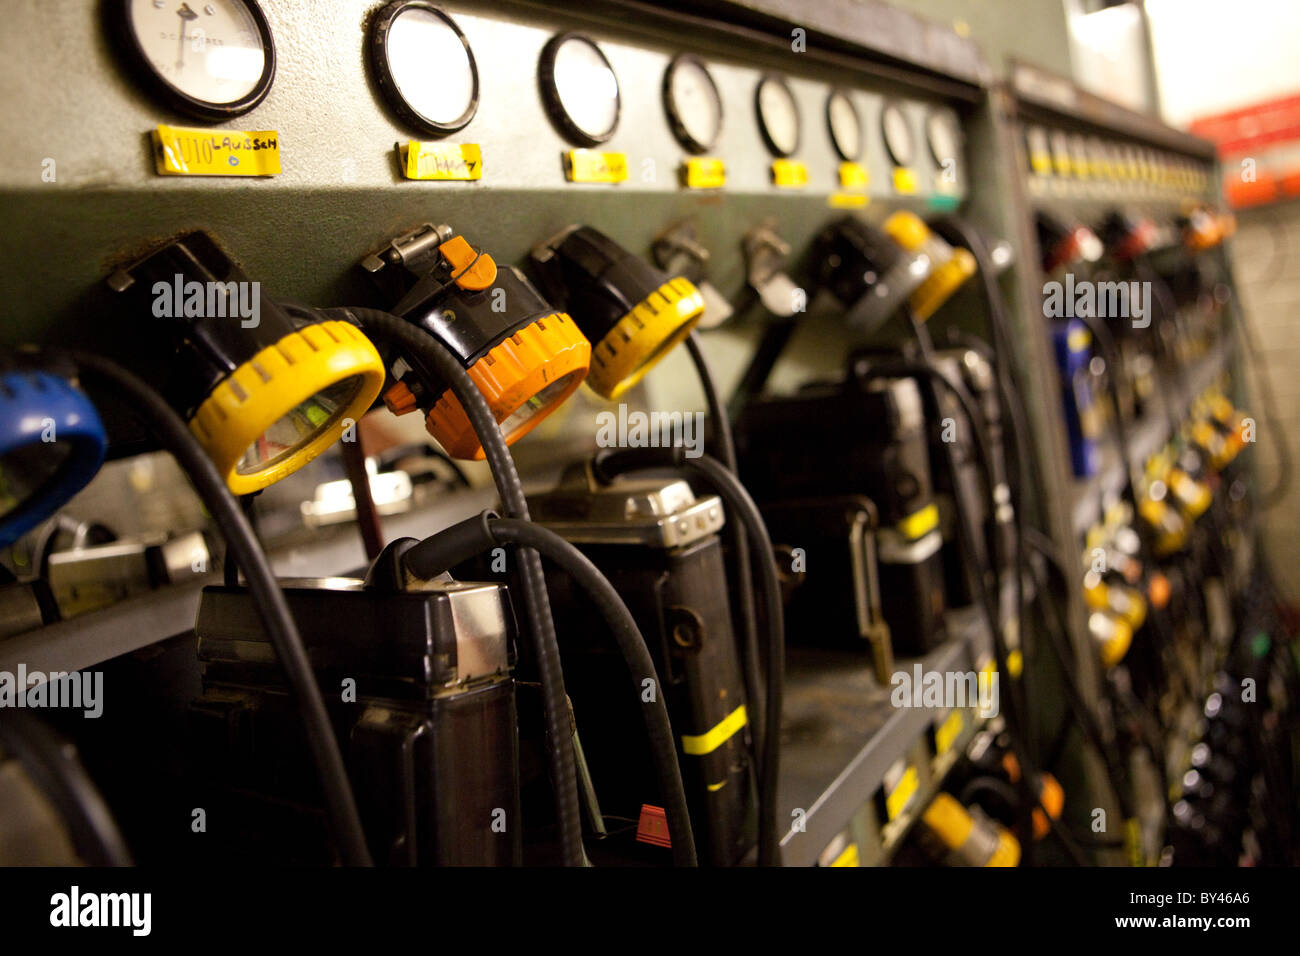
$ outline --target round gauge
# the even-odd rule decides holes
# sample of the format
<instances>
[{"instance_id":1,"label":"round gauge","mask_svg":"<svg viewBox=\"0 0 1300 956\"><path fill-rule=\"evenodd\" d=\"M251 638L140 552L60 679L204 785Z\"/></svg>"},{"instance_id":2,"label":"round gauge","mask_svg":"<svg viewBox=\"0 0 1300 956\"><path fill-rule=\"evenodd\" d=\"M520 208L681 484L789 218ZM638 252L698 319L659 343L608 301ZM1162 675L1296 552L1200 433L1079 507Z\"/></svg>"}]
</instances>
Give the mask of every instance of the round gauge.
<instances>
[{"instance_id":1,"label":"round gauge","mask_svg":"<svg viewBox=\"0 0 1300 956\"><path fill-rule=\"evenodd\" d=\"M1031 158L1038 156L1048 157L1050 162L1051 150L1047 131L1042 126L1028 126L1025 131L1026 145Z\"/></svg>"},{"instance_id":2,"label":"round gauge","mask_svg":"<svg viewBox=\"0 0 1300 956\"><path fill-rule=\"evenodd\" d=\"M539 63L539 79L544 102L551 119L567 138L581 146L595 146L610 139L618 124L621 104L618 80L607 58L593 41L577 33L564 33L552 37L543 49Z\"/></svg>"},{"instance_id":3,"label":"round gauge","mask_svg":"<svg viewBox=\"0 0 1300 956\"><path fill-rule=\"evenodd\" d=\"M953 115L935 109L929 113L926 120L926 133L930 151L935 163L942 167L949 162L955 163L962 149L960 131Z\"/></svg>"},{"instance_id":4,"label":"round gauge","mask_svg":"<svg viewBox=\"0 0 1300 956\"><path fill-rule=\"evenodd\" d=\"M1101 177L1106 169L1108 160L1104 150L1104 145L1101 139L1097 137L1090 137L1086 142L1087 157L1092 177Z\"/></svg>"},{"instance_id":5,"label":"round gauge","mask_svg":"<svg viewBox=\"0 0 1300 956\"><path fill-rule=\"evenodd\" d=\"M901 106L896 103L887 103L882 110L881 119L881 128L885 145L895 165L900 167L910 165L915 157L911 130Z\"/></svg>"},{"instance_id":6,"label":"round gauge","mask_svg":"<svg viewBox=\"0 0 1300 956\"><path fill-rule=\"evenodd\" d=\"M703 62L691 55L679 54L669 64L663 77L662 92L665 108L673 134L687 151L699 154L706 152L714 145L721 129L723 113L722 100L716 85Z\"/></svg>"},{"instance_id":7,"label":"round gauge","mask_svg":"<svg viewBox=\"0 0 1300 956\"><path fill-rule=\"evenodd\" d=\"M134 69L153 92L177 110L202 119L223 120L248 112L265 98L275 74L275 54L271 32L262 11L254 0L211 0L207 2L172 0L114 0L108 9L119 40Z\"/></svg>"},{"instance_id":8,"label":"round gauge","mask_svg":"<svg viewBox=\"0 0 1300 956\"><path fill-rule=\"evenodd\" d=\"M832 145L841 158L848 162L855 162L859 159L862 149L862 132L858 113L847 92L838 89L831 92L827 100L827 119Z\"/></svg>"},{"instance_id":9,"label":"round gauge","mask_svg":"<svg viewBox=\"0 0 1300 956\"><path fill-rule=\"evenodd\" d=\"M1076 174L1086 176L1090 174L1091 168L1089 161L1089 153L1086 140L1081 134L1075 134L1069 138L1069 146L1073 164Z\"/></svg>"},{"instance_id":10,"label":"round gauge","mask_svg":"<svg viewBox=\"0 0 1300 956\"><path fill-rule=\"evenodd\" d=\"M797 104L789 87L783 79L770 73L761 79L756 90L756 105L760 129L764 140L770 151L778 157L789 157L798 150L800 139L800 118Z\"/></svg>"},{"instance_id":11,"label":"round gauge","mask_svg":"<svg viewBox=\"0 0 1300 956\"><path fill-rule=\"evenodd\" d=\"M466 126L474 116L478 106L479 80L475 59L466 38L452 19L432 4L423 0L396 0L379 10L371 22L369 57L376 80L385 97L402 119L416 128L438 135L454 132Z\"/></svg>"}]
</instances>

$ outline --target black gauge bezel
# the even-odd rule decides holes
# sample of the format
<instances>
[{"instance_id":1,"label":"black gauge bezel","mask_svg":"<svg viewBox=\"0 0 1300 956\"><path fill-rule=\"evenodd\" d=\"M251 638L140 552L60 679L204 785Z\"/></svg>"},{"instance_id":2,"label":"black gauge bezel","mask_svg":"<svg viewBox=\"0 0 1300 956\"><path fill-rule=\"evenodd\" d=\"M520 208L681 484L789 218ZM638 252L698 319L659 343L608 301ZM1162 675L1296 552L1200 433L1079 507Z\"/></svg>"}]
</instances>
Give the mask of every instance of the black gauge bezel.
<instances>
[{"instance_id":1,"label":"black gauge bezel","mask_svg":"<svg viewBox=\"0 0 1300 956\"><path fill-rule=\"evenodd\" d=\"M478 110L480 91L480 79L475 56L466 36L451 16L440 8L427 0L394 0L373 14L367 41L368 57L373 74L386 102L402 120L412 128L438 136L443 136L461 130L471 122ZM389 61L388 35L392 26L400 15L412 9L418 9L433 14L455 33L465 50L471 73L472 85L469 105L461 115L451 122L439 122L425 116L413 107L402 94Z\"/></svg>"},{"instance_id":2,"label":"black gauge bezel","mask_svg":"<svg viewBox=\"0 0 1300 956\"><path fill-rule=\"evenodd\" d=\"M799 150L802 139L802 119L798 102L785 78L775 73L764 73L755 87L754 102L757 121L762 138L769 151L778 158L785 158L795 155ZM795 141L792 149L784 150L778 145L768 129L762 110L762 91L769 82L782 88L788 97L793 108L795 117Z\"/></svg>"},{"instance_id":3,"label":"black gauge bezel","mask_svg":"<svg viewBox=\"0 0 1300 956\"><path fill-rule=\"evenodd\" d=\"M198 119L216 122L224 121L248 113L263 101L273 85L276 69L276 54L273 36L268 22L256 0L238 0L250 14L256 26L265 54L263 71L253 89L238 100L228 103L216 103L196 98L182 91L154 69L131 23L131 0L108 0L103 8L110 32L126 61L131 73L150 95L175 111Z\"/></svg>"},{"instance_id":4,"label":"black gauge bezel","mask_svg":"<svg viewBox=\"0 0 1300 956\"><path fill-rule=\"evenodd\" d=\"M661 90L664 107L673 135L684 148L697 155L707 153L716 143L721 133L725 116L725 111L722 97L717 85L703 60L691 54L680 53L672 58L663 75ZM717 125L712 137L707 143L694 138L688 131L681 117L672 93L672 79L677 69L682 65L688 63L699 67L708 82L717 105L718 113Z\"/></svg>"},{"instance_id":5,"label":"black gauge bezel","mask_svg":"<svg viewBox=\"0 0 1300 956\"><path fill-rule=\"evenodd\" d=\"M915 159L916 147L914 131L901 102L894 100L889 100L883 104L880 116L880 130L883 144L894 166L902 168L909 167ZM904 158L899 156L895 148L896 144L890 142L886 118L890 110L896 110L902 119L908 136L907 151L908 155Z\"/></svg>"},{"instance_id":6,"label":"black gauge bezel","mask_svg":"<svg viewBox=\"0 0 1300 956\"><path fill-rule=\"evenodd\" d=\"M621 87L617 74L609 60L595 41L580 33L569 31L557 34L549 39L543 48L538 63L538 80L541 94L546 111L552 122L565 137L579 146L593 147L608 141L617 130L621 117ZM608 68L615 81L615 118L608 131L599 135L594 135L582 130L568 114L555 81L554 70L556 57L561 46L570 41L583 42L592 48Z\"/></svg>"},{"instance_id":7,"label":"black gauge bezel","mask_svg":"<svg viewBox=\"0 0 1300 956\"><path fill-rule=\"evenodd\" d=\"M931 108L927 113L925 123L925 133L928 150L936 165L942 168L945 161L950 159L956 162L960 159L956 154L961 152L962 142L961 130L952 114L945 112L939 108ZM940 156L934 140L933 126L936 122L946 127L946 133L953 138L954 155L949 157Z\"/></svg>"},{"instance_id":8,"label":"black gauge bezel","mask_svg":"<svg viewBox=\"0 0 1300 956\"><path fill-rule=\"evenodd\" d=\"M837 155L845 162L858 162L864 152L865 131L862 124L861 115L848 90L840 87L835 87L830 90L827 96L825 111L828 134L832 146ZM831 111L831 104L837 97L842 98L849 107L858 128L858 149L856 155L850 155L837 138Z\"/></svg>"}]
</instances>

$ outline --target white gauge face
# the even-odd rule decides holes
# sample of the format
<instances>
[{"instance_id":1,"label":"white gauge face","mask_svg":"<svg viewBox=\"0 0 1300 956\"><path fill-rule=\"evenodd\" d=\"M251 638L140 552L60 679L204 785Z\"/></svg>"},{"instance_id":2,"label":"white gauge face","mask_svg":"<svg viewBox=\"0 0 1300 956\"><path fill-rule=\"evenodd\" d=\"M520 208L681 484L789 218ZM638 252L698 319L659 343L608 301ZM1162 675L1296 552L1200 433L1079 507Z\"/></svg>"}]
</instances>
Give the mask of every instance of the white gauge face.
<instances>
[{"instance_id":1,"label":"white gauge face","mask_svg":"<svg viewBox=\"0 0 1300 956\"><path fill-rule=\"evenodd\" d=\"M759 117L770 145L779 155L788 156L797 151L800 134L800 119L797 105L789 88L781 81L771 76L761 80L758 92L758 105Z\"/></svg>"},{"instance_id":2,"label":"white gauge face","mask_svg":"<svg viewBox=\"0 0 1300 956\"><path fill-rule=\"evenodd\" d=\"M932 155L936 163L942 166L950 162L955 163L961 150L960 134L953 117L947 113L931 112L927 118L926 124L927 138Z\"/></svg>"},{"instance_id":3,"label":"white gauge face","mask_svg":"<svg viewBox=\"0 0 1300 956\"><path fill-rule=\"evenodd\" d=\"M187 2L180 0L130 0L130 25L145 59L154 71L185 96L217 106L237 103L254 92L266 66L267 54L257 22L244 0L215 0Z\"/></svg>"},{"instance_id":4,"label":"white gauge face","mask_svg":"<svg viewBox=\"0 0 1300 956\"><path fill-rule=\"evenodd\" d=\"M674 117L686 139L684 145L691 149L706 150L712 147L721 129L722 105L718 90L706 68L698 61L688 58L675 61L671 68L667 92L670 115Z\"/></svg>"},{"instance_id":5,"label":"white gauge face","mask_svg":"<svg viewBox=\"0 0 1300 956\"><path fill-rule=\"evenodd\" d=\"M601 52L594 44L580 37L571 37L560 44L554 56L553 83L561 107L572 124L586 136L599 140L606 138L613 132L619 118L619 88L616 76Z\"/></svg>"},{"instance_id":6,"label":"white gauge face","mask_svg":"<svg viewBox=\"0 0 1300 956\"><path fill-rule=\"evenodd\" d=\"M1027 145L1031 155L1050 155L1050 149L1048 135L1045 129L1039 126L1030 126L1026 132Z\"/></svg>"},{"instance_id":7,"label":"white gauge face","mask_svg":"<svg viewBox=\"0 0 1300 956\"><path fill-rule=\"evenodd\" d=\"M849 162L856 162L861 155L862 141L861 125L857 111L848 95L842 91L832 91L827 102L827 111L828 123L833 144L842 159Z\"/></svg>"},{"instance_id":8,"label":"white gauge face","mask_svg":"<svg viewBox=\"0 0 1300 956\"><path fill-rule=\"evenodd\" d=\"M1082 135L1075 135L1071 140L1071 150L1076 166L1085 170L1090 169L1089 158L1089 153L1087 143Z\"/></svg>"},{"instance_id":9,"label":"white gauge face","mask_svg":"<svg viewBox=\"0 0 1300 956\"><path fill-rule=\"evenodd\" d=\"M888 104L883 108L881 120L883 137L887 148L895 164L899 166L909 166L913 159L913 146L911 130L902 109L896 104Z\"/></svg>"},{"instance_id":10,"label":"white gauge face","mask_svg":"<svg viewBox=\"0 0 1300 956\"><path fill-rule=\"evenodd\" d=\"M1095 137L1088 140L1086 146L1090 165L1094 171L1098 171L1103 168L1108 164L1109 158L1104 144L1101 139Z\"/></svg>"},{"instance_id":11,"label":"white gauge face","mask_svg":"<svg viewBox=\"0 0 1300 956\"><path fill-rule=\"evenodd\" d=\"M409 108L424 119L437 126L454 126L470 111L475 95L475 68L468 48L452 24L431 10L420 7L408 7L398 13L388 28L386 52L389 71L398 92Z\"/></svg>"}]
</instances>

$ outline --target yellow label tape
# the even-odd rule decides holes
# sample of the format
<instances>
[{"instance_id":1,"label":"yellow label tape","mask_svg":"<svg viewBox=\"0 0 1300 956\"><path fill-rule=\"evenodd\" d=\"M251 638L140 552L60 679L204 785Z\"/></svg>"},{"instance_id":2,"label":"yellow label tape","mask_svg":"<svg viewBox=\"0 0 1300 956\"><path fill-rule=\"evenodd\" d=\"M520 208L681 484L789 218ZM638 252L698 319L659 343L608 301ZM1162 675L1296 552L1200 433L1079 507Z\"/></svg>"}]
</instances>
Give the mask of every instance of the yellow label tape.
<instances>
[{"instance_id":1,"label":"yellow label tape","mask_svg":"<svg viewBox=\"0 0 1300 956\"><path fill-rule=\"evenodd\" d=\"M771 165L772 180L774 185L784 188L802 188L808 184L808 172L806 164L800 161L785 159L774 159Z\"/></svg>"},{"instance_id":2,"label":"yellow label tape","mask_svg":"<svg viewBox=\"0 0 1300 956\"><path fill-rule=\"evenodd\" d=\"M740 705L713 728L701 735L682 735L682 749L687 755L700 756L707 755L715 750L747 724L746 706Z\"/></svg>"},{"instance_id":3,"label":"yellow label tape","mask_svg":"<svg viewBox=\"0 0 1300 956\"><path fill-rule=\"evenodd\" d=\"M909 168L903 167L896 167L893 171L893 183L895 191L902 194L911 194L916 192L917 186L917 180L914 171Z\"/></svg>"},{"instance_id":4,"label":"yellow label tape","mask_svg":"<svg viewBox=\"0 0 1300 956\"><path fill-rule=\"evenodd\" d=\"M1125 837L1124 841L1129 861L1129 865L1135 867L1141 867L1146 865L1145 856L1142 845L1142 838L1140 822L1135 818L1127 818L1125 822Z\"/></svg>"},{"instance_id":5,"label":"yellow label tape","mask_svg":"<svg viewBox=\"0 0 1300 956\"><path fill-rule=\"evenodd\" d=\"M838 169L839 181L842 188L853 190L865 190L869 183L869 172L862 164L854 162L840 162Z\"/></svg>"},{"instance_id":6,"label":"yellow label tape","mask_svg":"<svg viewBox=\"0 0 1300 956\"><path fill-rule=\"evenodd\" d=\"M1040 151L1036 151L1030 154L1030 165L1033 172L1039 175L1050 175L1052 171L1052 159L1048 153Z\"/></svg>"},{"instance_id":7,"label":"yellow label tape","mask_svg":"<svg viewBox=\"0 0 1300 956\"><path fill-rule=\"evenodd\" d=\"M896 785L886 793L886 812L891 821L895 819L901 814L917 791L919 782L917 770L914 766L908 765Z\"/></svg>"},{"instance_id":8,"label":"yellow label tape","mask_svg":"<svg viewBox=\"0 0 1300 956\"><path fill-rule=\"evenodd\" d=\"M860 867L860 862L859 850L856 843L850 843L835 859L830 865L832 867Z\"/></svg>"},{"instance_id":9,"label":"yellow label tape","mask_svg":"<svg viewBox=\"0 0 1300 956\"><path fill-rule=\"evenodd\" d=\"M869 204L870 199L866 194L860 193L837 192L830 193L827 199L828 205L833 208L863 208Z\"/></svg>"},{"instance_id":10,"label":"yellow label tape","mask_svg":"<svg viewBox=\"0 0 1300 956\"><path fill-rule=\"evenodd\" d=\"M939 516L936 504L931 503L901 520L896 526L897 530L907 538L916 540L939 526Z\"/></svg>"},{"instance_id":11,"label":"yellow label tape","mask_svg":"<svg viewBox=\"0 0 1300 956\"><path fill-rule=\"evenodd\" d=\"M950 750L959 736L964 726L964 719L963 712L958 709L954 709L935 730L935 737L936 755L941 756Z\"/></svg>"},{"instance_id":12,"label":"yellow label tape","mask_svg":"<svg viewBox=\"0 0 1300 956\"><path fill-rule=\"evenodd\" d=\"M281 172L278 133L273 130L244 132L200 129L159 125L152 133L157 174L164 175L220 176L262 176L275 175Z\"/></svg>"},{"instance_id":13,"label":"yellow label tape","mask_svg":"<svg viewBox=\"0 0 1300 956\"><path fill-rule=\"evenodd\" d=\"M480 147L476 144L455 145L415 141L411 141L400 148L403 159L403 170L407 180L468 181L480 180L482 175L482 160Z\"/></svg>"},{"instance_id":14,"label":"yellow label tape","mask_svg":"<svg viewBox=\"0 0 1300 956\"><path fill-rule=\"evenodd\" d=\"M578 183L617 184L628 179L627 154L619 152L606 152L583 149L573 149L564 153L565 173L568 181Z\"/></svg>"},{"instance_id":15,"label":"yellow label tape","mask_svg":"<svg viewBox=\"0 0 1300 956\"><path fill-rule=\"evenodd\" d=\"M726 168L723 160L710 157L692 157L685 160L683 166L683 178L687 188L698 189L711 189L724 187L726 180Z\"/></svg>"}]
</instances>

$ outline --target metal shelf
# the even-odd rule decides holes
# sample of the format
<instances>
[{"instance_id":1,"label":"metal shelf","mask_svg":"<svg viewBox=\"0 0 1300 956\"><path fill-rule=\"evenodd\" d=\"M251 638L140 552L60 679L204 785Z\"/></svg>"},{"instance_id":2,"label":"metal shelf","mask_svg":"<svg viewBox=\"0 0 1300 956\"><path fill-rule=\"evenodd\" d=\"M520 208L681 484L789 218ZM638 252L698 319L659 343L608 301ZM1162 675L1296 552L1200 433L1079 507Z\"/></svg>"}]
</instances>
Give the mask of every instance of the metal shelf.
<instances>
[{"instance_id":1,"label":"metal shelf","mask_svg":"<svg viewBox=\"0 0 1300 956\"><path fill-rule=\"evenodd\" d=\"M934 759L928 743L932 726L948 712L943 709L893 706L890 699L891 688L878 683L868 654L792 647L788 650L777 819L780 825L789 827L781 842L783 863L788 866L811 866L881 789L886 772L899 761L915 757L919 747L925 748L926 761L911 760L919 776L916 791L905 808L889 825L888 848L874 848L882 856L893 848L941 783L954 760ZM924 672L975 671L992 655L991 637L979 611L973 607L951 611L947 618L949 640L923 658L897 661L894 671L911 669L919 659ZM968 720L951 750L961 751L976 728L975 720Z\"/></svg>"},{"instance_id":2,"label":"metal shelf","mask_svg":"<svg viewBox=\"0 0 1300 956\"><path fill-rule=\"evenodd\" d=\"M21 662L29 673L69 672L96 666L107 660L174 637L193 628L203 585L221 581L218 573L185 585L165 588L121 602L110 607L62 621L0 641L0 670L14 672ZM363 567L367 561L355 524L350 523L312 533L299 543L273 548L269 556L276 575L283 578L332 576ZM428 507L382 519L386 541L405 536L421 538L492 505L496 499L495 490L490 487L449 493Z\"/></svg>"}]
</instances>

